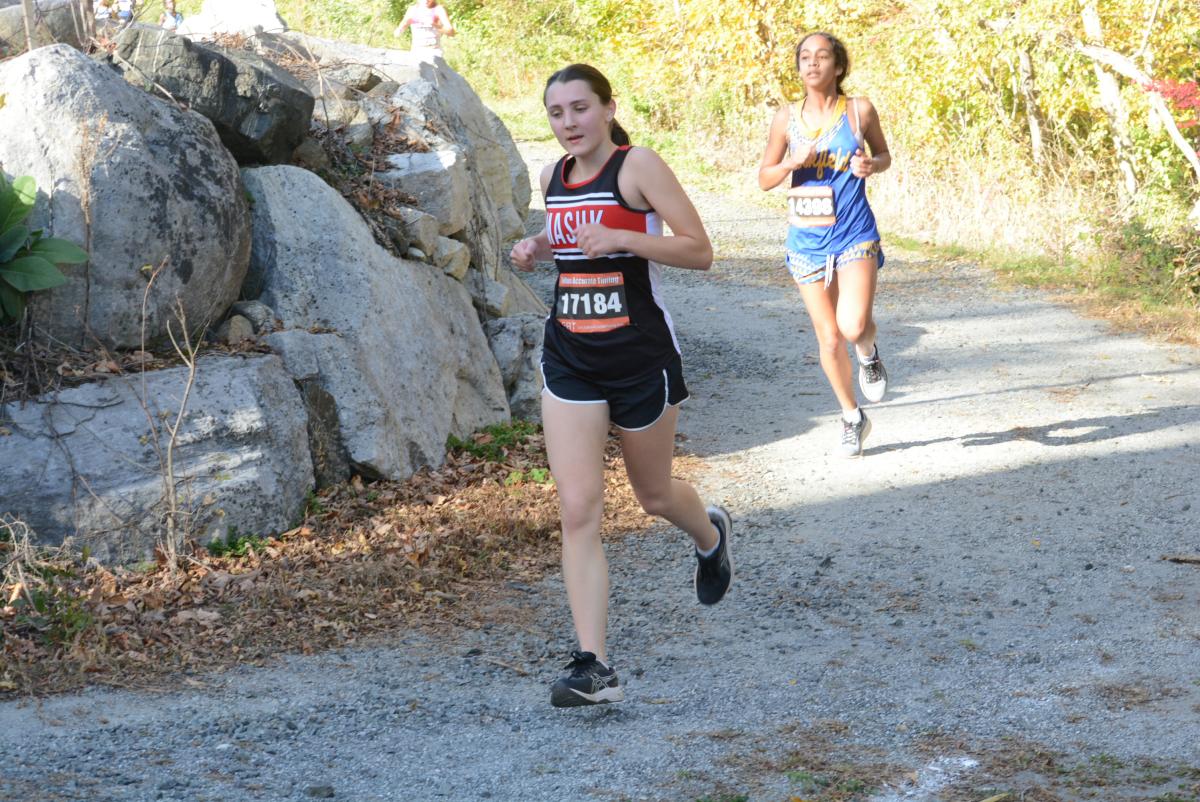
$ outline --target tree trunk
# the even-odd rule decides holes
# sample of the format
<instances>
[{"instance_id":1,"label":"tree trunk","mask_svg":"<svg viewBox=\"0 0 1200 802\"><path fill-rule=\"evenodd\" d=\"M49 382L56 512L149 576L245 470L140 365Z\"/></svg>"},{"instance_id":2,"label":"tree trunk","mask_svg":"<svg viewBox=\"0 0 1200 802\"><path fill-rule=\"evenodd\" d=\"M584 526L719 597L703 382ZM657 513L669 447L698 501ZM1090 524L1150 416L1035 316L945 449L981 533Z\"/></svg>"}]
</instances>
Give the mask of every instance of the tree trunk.
<instances>
[{"instance_id":1,"label":"tree trunk","mask_svg":"<svg viewBox=\"0 0 1200 802\"><path fill-rule=\"evenodd\" d=\"M1138 186L1131 158L1132 144L1128 135L1128 112L1120 95L1119 86L1115 77L1108 73L1100 62L1095 62L1094 69L1099 87L1101 107L1109 117L1115 157L1124 180L1120 186L1123 200L1128 200L1136 194ZM1089 5L1081 12L1086 35L1098 45L1103 45L1103 35L1099 16L1094 5Z\"/></svg>"},{"instance_id":2,"label":"tree trunk","mask_svg":"<svg viewBox=\"0 0 1200 802\"><path fill-rule=\"evenodd\" d=\"M36 13L33 0L22 0L24 26L26 37L27 50L33 50L33 33L37 24Z\"/></svg>"},{"instance_id":3,"label":"tree trunk","mask_svg":"<svg viewBox=\"0 0 1200 802\"><path fill-rule=\"evenodd\" d=\"M1153 82L1152 78L1137 67L1129 58L1103 47L1080 45L1078 49L1097 63L1097 69L1103 64L1147 89L1152 109L1168 132L1169 136L1193 169L1198 183L1200 183L1200 157L1181 133L1165 101L1159 93L1149 89Z\"/></svg>"},{"instance_id":4,"label":"tree trunk","mask_svg":"<svg viewBox=\"0 0 1200 802\"><path fill-rule=\"evenodd\" d=\"M1043 165L1043 132L1044 126L1042 114L1037 101L1037 93L1034 73L1029 53L1023 49L1018 51L1018 61L1022 93L1025 103L1027 120L1030 136L1033 160L1036 165Z\"/></svg>"}]
</instances>

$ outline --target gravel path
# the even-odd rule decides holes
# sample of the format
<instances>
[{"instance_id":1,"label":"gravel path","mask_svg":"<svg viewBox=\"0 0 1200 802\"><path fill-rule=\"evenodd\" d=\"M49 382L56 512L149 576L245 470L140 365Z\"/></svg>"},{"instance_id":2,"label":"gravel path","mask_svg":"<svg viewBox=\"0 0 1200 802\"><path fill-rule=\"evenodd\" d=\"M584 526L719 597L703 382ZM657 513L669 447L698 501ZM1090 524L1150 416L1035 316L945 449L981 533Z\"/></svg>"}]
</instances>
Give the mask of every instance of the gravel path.
<instances>
[{"instance_id":1,"label":"gravel path","mask_svg":"<svg viewBox=\"0 0 1200 802\"><path fill-rule=\"evenodd\" d=\"M736 583L727 600L709 610L694 602L688 542L668 529L609 544L613 581L611 653L628 689L625 704L564 712L548 707L548 688L573 641L561 579L552 576L536 587L513 584L438 633L399 633L389 648L283 659L277 666L212 676L167 695L99 690L0 706L0 799L31 800L587 800L790 799L819 745L830 759L880 768L861 800L982 799L981 787L1015 787L1029 778L999 775L996 756L1020 743L1102 762L1200 768L1200 567L1161 560L1165 554L1200 554L1200 352L1110 333L1036 293L1001 290L975 267L889 255L877 306L881 349L894 381L887 401L870 409L874 428L863 460L840 460L831 454L837 431L835 404L818 367L807 319L779 264L782 218L717 196L696 196L719 254L711 274L670 271L666 295L681 338L692 396L681 419L688 447L703 458L702 494L727 505L735 516ZM1153 794L1114 782L1105 799L1148 798ZM547 151L533 146L529 158L535 171Z\"/></svg>"}]
</instances>

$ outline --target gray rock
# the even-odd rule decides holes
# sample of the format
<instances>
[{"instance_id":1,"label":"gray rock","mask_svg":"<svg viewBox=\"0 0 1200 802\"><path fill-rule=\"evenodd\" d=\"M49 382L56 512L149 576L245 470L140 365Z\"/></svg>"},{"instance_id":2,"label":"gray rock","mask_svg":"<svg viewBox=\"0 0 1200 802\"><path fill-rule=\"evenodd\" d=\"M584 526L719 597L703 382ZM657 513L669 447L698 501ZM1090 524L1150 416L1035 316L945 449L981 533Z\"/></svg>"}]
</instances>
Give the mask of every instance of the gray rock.
<instances>
[{"instance_id":1,"label":"gray rock","mask_svg":"<svg viewBox=\"0 0 1200 802\"><path fill-rule=\"evenodd\" d=\"M84 245L92 257L87 264L63 267L68 283L32 297L31 309L38 327L72 346L91 342L94 335L114 347L138 346L142 332L141 306L149 275L161 265L147 305L146 331L152 340L162 336L179 298L189 325L200 329L220 319L242 285L249 258L249 226L246 201L236 164L207 118L152 97L126 83L117 72L64 45L52 45L0 64L0 82L7 99L0 111L0 161L10 175L30 174L36 179L40 194L30 222L50 235Z\"/></svg>"},{"instance_id":2,"label":"gray rock","mask_svg":"<svg viewBox=\"0 0 1200 802\"><path fill-rule=\"evenodd\" d=\"M364 152L370 149L374 140L374 126L364 109L359 107L355 115L344 127L343 132L347 145L355 151Z\"/></svg>"},{"instance_id":3,"label":"gray rock","mask_svg":"<svg viewBox=\"0 0 1200 802\"><path fill-rule=\"evenodd\" d=\"M255 333L266 333L275 329L275 313L271 308L259 301L252 300L250 301L237 301L231 308L232 312L249 320L253 326Z\"/></svg>"},{"instance_id":4,"label":"gray rock","mask_svg":"<svg viewBox=\"0 0 1200 802\"><path fill-rule=\"evenodd\" d=\"M425 253L432 253L436 250L439 237L439 224L437 218L416 208L401 206L395 210L399 215L404 224L412 244Z\"/></svg>"},{"instance_id":5,"label":"gray rock","mask_svg":"<svg viewBox=\"0 0 1200 802\"><path fill-rule=\"evenodd\" d=\"M367 93L381 83L382 79L366 64L350 63L324 69L323 72L331 79L339 82L358 92Z\"/></svg>"},{"instance_id":6,"label":"gray rock","mask_svg":"<svg viewBox=\"0 0 1200 802\"><path fill-rule=\"evenodd\" d=\"M522 314L509 317L502 317L487 321L484 326L490 347L498 363L507 393L511 412L514 418L540 421L540 399L543 386L540 364L545 317L534 314Z\"/></svg>"},{"instance_id":7,"label":"gray rock","mask_svg":"<svg viewBox=\"0 0 1200 802\"><path fill-rule=\"evenodd\" d=\"M433 261L435 265L441 268L445 274L461 281L465 276L470 266L470 254L468 248L462 243L446 237L439 237L436 248L433 253Z\"/></svg>"},{"instance_id":8,"label":"gray rock","mask_svg":"<svg viewBox=\"0 0 1200 802\"><path fill-rule=\"evenodd\" d=\"M318 141L310 137L306 137L297 147L292 155L292 160L301 164L315 171L320 170L328 170L331 166L331 162L327 153Z\"/></svg>"},{"instance_id":9,"label":"gray rock","mask_svg":"<svg viewBox=\"0 0 1200 802\"><path fill-rule=\"evenodd\" d=\"M230 345L235 345L255 339L255 330L253 324L246 318L235 314L222 323L218 328L215 334L218 341Z\"/></svg>"},{"instance_id":10,"label":"gray rock","mask_svg":"<svg viewBox=\"0 0 1200 802\"><path fill-rule=\"evenodd\" d=\"M315 55L323 64L336 65L349 62L369 64L374 72L398 87L385 96L386 103L402 112L399 118L407 135L425 142L434 152L455 151L465 161L467 208L445 199L458 197L454 179L415 177L402 189L418 198L424 210L435 213L442 223L441 234L463 232L459 238L470 248L472 265L488 277L510 287L521 278L500 275L511 270L502 258L507 249L496 245L521 235L530 200L530 181L521 156L502 121L488 110L465 80L441 60L423 62L407 52L353 45L290 33L285 38ZM427 179L439 181L439 189L420 188Z\"/></svg>"},{"instance_id":11,"label":"gray rock","mask_svg":"<svg viewBox=\"0 0 1200 802\"><path fill-rule=\"evenodd\" d=\"M43 543L58 543L71 538L104 562L147 558L164 528L163 464L158 454L166 450L169 438L152 434L148 420L174 420L186 382L186 367L147 372L143 398L141 376L132 375L72 389L0 410L13 434L0 438L0 487L4 488L0 511L25 520ZM231 526L244 533L267 534L292 526L313 480L305 430L306 417L299 394L277 356L201 358L173 455L177 486L177 502L184 528L201 543L227 534Z\"/></svg>"},{"instance_id":12,"label":"gray rock","mask_svg":"<svg viewBox=\"0 0 1200 802\"><path fill-rule=\"evenodd\" d=\"M160 87L212 121L226 146L241 164L271 164L287 162L308 131L315 101L305 86L281 68L254 54L199 45L182 36L151 26L131 26L117 36L112 62L124 71L127 81L150 91Z\"/></svg>"},{"instance_id":13,"label":"gray rock","mask_svg":"<svg viewBox=\"0 0 1200 802\"><path fill-rule=\"evenodd\" d=\"M90 39L87 23L76 0L39 0L35 3L36 15L32 36L34 49L59 42L77 49L82 49L82 43ZM27 44L23 10L19 2L0 4L0 13L0 58L15 56L27 52Z\"/></svg>"},{"instance_id":14,"label":"gray rock","mask_svg":"<svg viewBox=\"0 0 1200 802\"><path fill-rule=\"evenodd\" d=\"M353 469L368 476L403 478L421 466L441 464L447 435L464 436L485 425L509 419L503 382L466 290L458 282L423 265L396 258L377 245L360 215L335 191L311 173L291 166L246 169L245 182L252 196L255 235L254 276L263 301L273 308L285 327L264 340L282 356L290 374L298 381L314 380L334 399L341 438ZM310 225L319 210L321 226ZM272 243L260 254L259 242Z\"/></svg>"},{"instance_id":15,"label":"gray rock","mask_svg":"<svg viewBox=\"0 0 1200 802\"><path fill-rule=\"evenodd\" d=\"M368 97L381 100L388 100L399 88L400 84L395 81L387 80L378 84L367 92Z\"/></svg>"},{"instance_id":16,"label":"gray rock","mask_svg":"<svg viewBox=\"0 0 1200 802\"><path fill-rule=\"evenodd\" d=\"M434 216L439 221L439 234L448 235L461 231L466 225L472 204L466 161L457 150L443 150L438 152L390 154L386 159L391 169L378 173L376 179L382 183L391 186L417 198L422 210Z\"/></svg>"}]
</instances>

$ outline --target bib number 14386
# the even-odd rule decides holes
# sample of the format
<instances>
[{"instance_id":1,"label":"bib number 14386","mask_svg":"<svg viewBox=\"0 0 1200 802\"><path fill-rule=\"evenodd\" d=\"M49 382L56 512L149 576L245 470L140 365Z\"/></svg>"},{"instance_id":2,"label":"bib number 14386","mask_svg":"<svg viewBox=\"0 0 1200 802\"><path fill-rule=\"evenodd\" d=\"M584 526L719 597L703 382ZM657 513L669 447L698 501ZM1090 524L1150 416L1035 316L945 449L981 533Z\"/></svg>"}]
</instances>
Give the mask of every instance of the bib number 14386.
<instances>
[{"instance_id":1,"label":"bib number 14386","mask_svg":"<svg viewBox=\"0 0 1200 802\"><path fill-rule=\"evenodd\" d=\"M598 274L561 274L559 278L559 288L555 311L555 317L562 326L573 333L596 333L612 331L630 324L623 275L618 272Z\"/></svg>"}]
</instances>

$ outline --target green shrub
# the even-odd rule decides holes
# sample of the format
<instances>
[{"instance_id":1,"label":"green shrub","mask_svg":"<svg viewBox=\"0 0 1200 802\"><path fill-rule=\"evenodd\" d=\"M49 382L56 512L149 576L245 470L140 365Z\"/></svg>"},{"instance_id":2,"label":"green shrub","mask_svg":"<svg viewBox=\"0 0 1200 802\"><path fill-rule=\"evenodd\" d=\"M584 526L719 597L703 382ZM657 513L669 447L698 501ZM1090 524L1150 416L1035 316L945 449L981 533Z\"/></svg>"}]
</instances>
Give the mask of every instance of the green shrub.
<instances>
[{"instance_id":1,"label":"green shrub","mask_svg":"<svg viewBox=\"0 0 1200 802\"><path fill-rule=\"evenodd\" d=\"M0 322L20 321L24 315L26 294L64 284L66 279L56 265L83 263L88 257L86 251L63 239L43 237L41 230L29 230L24 221L35 205L37 189L34 179L28 176L17 177L11 183L0 173Z\"/></svg>"}]
</instances>

